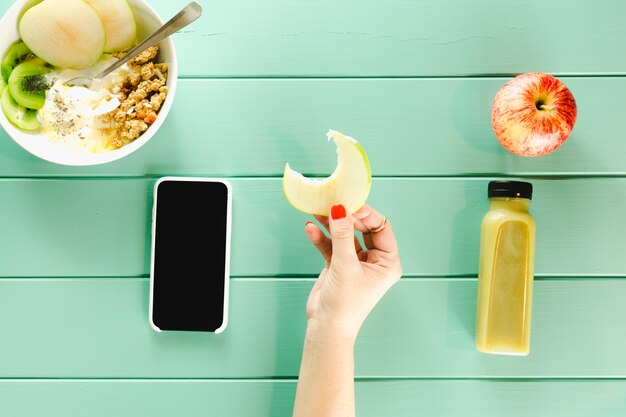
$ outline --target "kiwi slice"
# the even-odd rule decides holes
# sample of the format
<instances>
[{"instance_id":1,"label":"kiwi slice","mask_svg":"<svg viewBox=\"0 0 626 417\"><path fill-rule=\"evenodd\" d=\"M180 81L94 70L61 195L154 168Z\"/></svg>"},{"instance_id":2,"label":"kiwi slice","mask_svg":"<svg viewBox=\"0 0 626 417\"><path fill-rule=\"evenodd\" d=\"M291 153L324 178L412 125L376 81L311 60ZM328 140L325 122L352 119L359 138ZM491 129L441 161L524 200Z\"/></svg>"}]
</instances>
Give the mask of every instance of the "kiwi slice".
<instances>
[{"instance_id":1,"label":"kiwi slice","mask_svg":"<svg viewBox=\"0 0 626 417\"><path fill-rule=\"evenodd\" d=\"M37 117L37 110L29 109L19 105L12 96L9 88L5 88L2 93L1 102L1 106L8 120L20 129L31 131L36 130L40 127L40 123Z\"/></svg>"},{"instance_id":2,"label":"kiwi slice","mask_svg":"<svg viewBox=\"0 0 626 417\"><path fill-rule=\"evenodd\" d=\"M45 101L45 93L50 87L49 68L41 65L35 61L29 61L20 64L13 69L9 78L8 85L12 96L17 103L24 107L37 110L43 108Z\"/></svg>"},{"instance_id":3,"label":"kiwi slice","mask_svg":"<svg viewBox=\"0 0 626 417\"><path fill-rule=\"evenodd\" d=\"M2 94L4 89L8 86L7 85L4 79L0 77L0 98Z\"/></svg>"},{"instance_id":4,"label":"kiwi slice","mask_svg":"<svg viewBox=\"0 0 626 417\"><path fill-rule=\"evenodd\" d=\"M12 45L8 50L0 65L0 69L2 77L7 83L11 73L15 67L22 63L30 60L36 58L36 57L26 45L25 43L20 41Z\"/></svg>"}]
</instances>

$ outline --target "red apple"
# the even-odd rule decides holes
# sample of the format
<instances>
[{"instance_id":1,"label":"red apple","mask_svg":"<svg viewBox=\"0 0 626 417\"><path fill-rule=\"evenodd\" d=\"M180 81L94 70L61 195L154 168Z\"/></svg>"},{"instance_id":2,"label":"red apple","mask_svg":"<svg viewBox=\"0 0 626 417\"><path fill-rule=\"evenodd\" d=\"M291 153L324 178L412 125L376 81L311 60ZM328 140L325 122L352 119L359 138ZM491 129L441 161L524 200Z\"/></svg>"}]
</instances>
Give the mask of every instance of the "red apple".
<instances>
[{"instance_id":1,"label":"red apple","mask_svg":"<svg viewBox=\"0 0 626 417\"><path fill-rule=\"evenodd\" d=\"M575 100L571 92L560 80L549 74L538 72L532 72L519 75L503 85L495 96L492 108L492 127L496 137L505 149L516 155L532 157L545 155L554 151L562 145L569 136L574 126L577 116L577 108Z\"/></svg>"}]
</instances>

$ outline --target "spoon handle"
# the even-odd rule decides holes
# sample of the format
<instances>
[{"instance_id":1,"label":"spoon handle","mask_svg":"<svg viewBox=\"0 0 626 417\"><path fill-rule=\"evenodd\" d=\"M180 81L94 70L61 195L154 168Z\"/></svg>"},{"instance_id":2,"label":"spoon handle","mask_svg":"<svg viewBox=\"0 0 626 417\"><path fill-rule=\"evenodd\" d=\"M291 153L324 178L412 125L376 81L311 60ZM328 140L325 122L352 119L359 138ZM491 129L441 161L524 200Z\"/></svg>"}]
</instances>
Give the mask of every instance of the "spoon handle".
<instances>
[{"instance_id":1,"label":"spoon handle","mask_svg":"<svg viewBox=\"0 0 626 417\"><path fill-rule=\"evenodd\" d=\"M184 8L151 35L131 50L122 58L96 76L96 80L104 77L138 55L145 50L158 43L169 36L188 25L200 17L202 10L201 6L197 2L193 1Z\"/></svg>"}]
</instances>

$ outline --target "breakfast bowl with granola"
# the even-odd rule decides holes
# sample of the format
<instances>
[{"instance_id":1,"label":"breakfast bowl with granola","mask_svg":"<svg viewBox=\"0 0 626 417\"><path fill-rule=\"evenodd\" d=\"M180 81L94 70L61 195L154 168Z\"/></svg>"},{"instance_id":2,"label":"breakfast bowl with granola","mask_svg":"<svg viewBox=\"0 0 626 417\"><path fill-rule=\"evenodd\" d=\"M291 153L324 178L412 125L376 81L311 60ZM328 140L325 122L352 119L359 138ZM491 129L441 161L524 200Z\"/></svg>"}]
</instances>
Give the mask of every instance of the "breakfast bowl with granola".
<instances>
[{"instance_id":1,"label":"breakfast bowl with granola","mask_svg":"<svg viewBox=\"0 0 626 417\"><path fill-rule=\"evenodd\" d=\"M72 86L66 82L75 77L93 77L125 55L132 48L162 25L163 21L145 0L17 0L0 20L0 56L1 62L0 95L1 100L0 125L13 140L31 154L52 163L74 166L98 165L118 160L136 151L148 142L161 127L172 105L176 89L177 63L174 45L171 36L147 49L102 79L97 79L88 87Z\"/></svg>"}]
</instances>

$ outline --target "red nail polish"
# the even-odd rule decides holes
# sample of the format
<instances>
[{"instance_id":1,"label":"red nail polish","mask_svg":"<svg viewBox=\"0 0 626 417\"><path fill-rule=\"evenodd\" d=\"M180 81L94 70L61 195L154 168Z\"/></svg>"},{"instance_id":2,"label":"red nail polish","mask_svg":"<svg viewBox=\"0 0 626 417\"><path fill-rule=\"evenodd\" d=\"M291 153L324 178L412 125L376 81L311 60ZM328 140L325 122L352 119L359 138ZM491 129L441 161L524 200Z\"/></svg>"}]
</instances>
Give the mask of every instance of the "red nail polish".
<instances>
[{"instance_id":1,"label":"red nail polish","mask_svg":"<svg viewBox=\"0 0 626 417\"><path fill-rule=\"evenodd\" d=\"M335 205L331 207L331 213L332 219L336 220L339 219L346 217L346 211L344 206L340 204L339 205Z\"/></svg>"}]
</instances>

